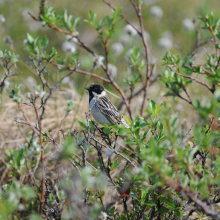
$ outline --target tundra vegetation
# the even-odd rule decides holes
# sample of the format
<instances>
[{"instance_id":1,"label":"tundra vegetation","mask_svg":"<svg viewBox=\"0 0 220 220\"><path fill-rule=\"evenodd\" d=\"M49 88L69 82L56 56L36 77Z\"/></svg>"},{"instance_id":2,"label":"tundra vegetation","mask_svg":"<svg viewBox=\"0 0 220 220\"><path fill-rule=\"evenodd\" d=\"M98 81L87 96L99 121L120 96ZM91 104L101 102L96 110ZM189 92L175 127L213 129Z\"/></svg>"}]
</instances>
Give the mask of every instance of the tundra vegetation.
<instances>
[{"instance_id":1,"label":"tundra vegetation","mask_svg":"<svg viewBox=\"0 0 220 220\"><path fill-rule=\"evenodd\" d=\"M220 219L220 159L219 155L220 137L219 129L220 117L220 20L211 12L201 14L193 20L186 18L181 22L187 37L182 47L173 48L173 41L178 42L169 31L162 33L164 11L157 5L152 6L146 15L145 10L151 1L126 0L126 9L114 6L114 2L103 0L95 4L104 5L105 12L96 13L92 10L88 10L88 16L84 12L79 17L66 8L55 9L52 2L41 0L35 12L27 9L23 14L23 19L32 22L28 30L23 29L26 35L24 42L24 50L21 55L15 48L16 35L12 37L0 35L7 49L0 50L1 73L0 90L1 151L0 162L0 219L29 219L33 220L44 219L113 219L117 220L166 219ZM129 123L130 129L118 124L110 127L106 125L101 126L94 121L90 113L88 101L84 88L92 83L99 83L112 92L107 94ZM155 35L158 41L157 45L160 57L154 57L155 42L150 33L144 31L150 24L160 28L161 38ZM3 13L0 17L0 30L5 25L11 27ZM135 19L135 23L128 14L128 10ZM88 27L83 36L81 30ZM40 31L31 33L32 29ZM171 25L175 23L168 19ZM59 39L65 39L62 44ZM10 2L11 5L19 3Z\"/></svg>"}]
</instances>

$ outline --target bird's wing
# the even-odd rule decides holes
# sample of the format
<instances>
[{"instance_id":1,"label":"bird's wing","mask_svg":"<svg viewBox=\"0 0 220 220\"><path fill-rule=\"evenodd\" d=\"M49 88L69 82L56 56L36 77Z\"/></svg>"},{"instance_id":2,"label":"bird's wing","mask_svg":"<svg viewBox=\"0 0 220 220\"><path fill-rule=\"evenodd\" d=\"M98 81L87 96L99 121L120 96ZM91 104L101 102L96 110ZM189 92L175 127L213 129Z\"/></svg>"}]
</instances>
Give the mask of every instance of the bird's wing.
<instances>
[{"instance_id":1,"label":"bird's wing","mask_svg":"<svg viewBox=\"0 0 220 220\"><path fill-rule=\"evenodd\" d=\"M101 113L113 124L117 123L119 124L123 124L126 126L124 127L129 127L129 126L126 122L124 118L120 115L117 109L108 98L107 96L99 96L97 99L97 105Z\"/></svg>"}]
</instances>

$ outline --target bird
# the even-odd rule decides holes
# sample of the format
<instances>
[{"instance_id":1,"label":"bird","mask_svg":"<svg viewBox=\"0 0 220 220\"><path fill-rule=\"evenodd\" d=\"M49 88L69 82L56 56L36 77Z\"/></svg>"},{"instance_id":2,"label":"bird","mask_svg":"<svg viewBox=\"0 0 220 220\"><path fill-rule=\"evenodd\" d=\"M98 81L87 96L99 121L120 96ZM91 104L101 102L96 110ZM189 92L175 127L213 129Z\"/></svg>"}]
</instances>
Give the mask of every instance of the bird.
<instances>
[{"instance_id":1,"label":"bird","mask_svg":"<svg viewBox=\"0 0 220 220\"><path fill-rule=\"evenodd\" d=\"M111 126L117 123L119 124L123 124L126 128L130 127L126 121L120 114L118 110L112 103L107 96L106 92L104 88L104 87L98 84L93 84L88 87L85 89L89 91L89 104L91 112L92 115L96 122L97 122L102 125L107 124L105 125Z\"/></svg>"}]
</instances>

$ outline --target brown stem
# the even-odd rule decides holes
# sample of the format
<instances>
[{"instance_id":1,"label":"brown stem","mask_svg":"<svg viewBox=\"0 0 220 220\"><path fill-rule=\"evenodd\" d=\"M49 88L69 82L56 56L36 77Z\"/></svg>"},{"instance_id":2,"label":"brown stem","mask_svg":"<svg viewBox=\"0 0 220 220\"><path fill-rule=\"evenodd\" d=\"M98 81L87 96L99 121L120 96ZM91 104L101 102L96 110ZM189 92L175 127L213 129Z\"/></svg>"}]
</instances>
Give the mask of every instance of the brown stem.
<instances>
[{"instance_id":1,"label":"brown stem","mask_svg":"<svg viewBox=\"0 0 220 220\"><path fill-rule=\"evenodd\" d=\"M49 27L55 30L60 32L61 33L65 33L63 34L69 35L77 39L80 45L90 53L94 56L96 57L97 55L94 51L89 48L86 44L79 39L79 37L68 31L62 29L53 24L48 24ZM34 16L30 13L28 13L34 20L39 21L40 21L39 19Z\"/></svg>"},{"instance_id":2,"label":"brown stem","mask_svg":"<svg viewBox=\"0 0 220 220\"><path fill-rule=\"evenodd\" d=\"M150 77L151 73L150 68L150 54L149 47L147 43L146 39L144 35L143 19L142 16L141 7L139 4L137 7L133 0L130 0L130 1L134 8L136 12L139 19L140 27L141 27L141 31L140 31L127 19L121 14L120 15L123 19L135 29L142 39L144 46L146 55L147 69L146 80L144 88L144 94L143 101L141 109L141 116L143 116L145 108L146 108L147 98L148 89L150 84ZM105 3L114 10L116 9L108 2L109 1L104 0L102 1ZM127 105L126 106L127 108Z\"/></svg>"},{"instance_id":3,"label":"brown stem","mask_svg":"<svg viewBox=\"0 0 220 220\"><path fill-rule=\"evenodd\" d=\"M145 85L143 77L140 69L139 66L136 66L136 68L139 74L140 78L143 88L145 88Z\"/></svg>"},{"instance_id":4,"label":"brown stem","mask_svg":"<svg viewBox=\"0 0 220 220\"><path fill-rule=\"evenodd\" d=\"M109 73L109 77L107 73L108 73L108 66L109 62L108 53L108 46L110 38L108 36L105 42L103 39L103 42L105 50L106 65L106 73L111 82L111 79L109 78L110 74Z\"/></svg>"},{"instance_id":5,"label":"brown stem","mask_svg":"<svg viewBox=\"0 0 220 220\"><path fill-rule=\"evenodd\" d=\"M50 136L51 137L48 137L44 144L45 147L46 145L51 139L52 138L56 135L56 133L60 130L62 126L64 121L68 115L67 113L61 121L59 126L54 130Z\"/></svg>"},{"instance_id":6,"label":"brown stem","mask_svg":"<svg viewBox=\"0 0 220 220\"><path fill-rule=\"evenodd\" d=\"M25 114L22 108L22 104L24 103L20 103L19 105L18 103L18 106L21 111L23 115L23 116L27 122L28 124L37 135L39 136L40 133L38 131L31 123L29 119Z\"/></svg>"},{"instance_id":7,"label":"brown stem","mask_svg":"<svg viewBox=\"0 0 220 220\"><path fill-rule=\"evenodd\" d=\"M126 18L123 14L120 14L120 17L123 18L126 23L130 24L133 28L133 30L134 28L141 37L141 32ZM104 0L102 1L105 3L111 8L115 11L116 10L108 1Z\"/></svg>"},{"instance_id":8,"label":"brown stem","mask_svg":"<svg viewBox=\"0 0 220 220\"><path fill-rule=\"evenodd\" d=\"M205 214L212 217L212 219L220 220L220 213L215 211L215 210L208 206L207 203L203 202L197 198L198 196L190 190L184 187L178 182L173 181L171 178L167 177L165 177L164 180L167 185L179 192L185 197L189 198L191 200L196 204L198 208L202 210Z\"/></svg>"},{"instance_id":9,"label":"brown stem","mask_svg":"<svg viewBox=\"0 0 220 220\"><path fill-rule=\"evenodd\" d=\"M188 100L179 94L177 91L173 90L172 90L176 95L178 97L192 105L192 101Z\"/></svg>"},{"instance_id":10,"label":"brown stem","mask_svg":"<svg viewBox=\"0 0 220 220\"><path fill-rule=\"evenodd\" d=\"M111 83L111 81L103 77L99 76L95 74L93 74L89 72L77 69L74 71L77 72L81 74L91 76L99 79L107 83ZM74 68L68 67L69 66L60 65L54 62L51 62L51 64L57 67L58 67L68 70L72 71Z\"/></svg>"},{"instance_id":11,"label":"brown stem","mask_svg":"<svg viewBox=\"0 0 220 220\"><path fill-rule=\"evenodd\" d=\"M131 104L131 100L133 96L134 85L133 84L130 88L131 93L129 101L129 106Z\"/></svg>"},{"instance_id":12,"label":"brown stem","mask_svg":"<svg viewBox=\"0 0 220 220\"><path fill-rule=\"evenodd\" d=\"M197 43L192 49L189 54L190 55L198 48L212 41L214 39L212 38L210 39L208 39L202 42Z\"/></svg>"},{"instance_id":13,"label":"brown stem","mask_svg":"<svg viewBox=\"0 0 220 220\"><path fill-rule=\"evenodd\" d=\"M103 64L102 67L105 71L110 80L112 85L116 88L121 95L123 100L124 100L127 110L131 119L133 120L133 119L129 103L127 98L125 94L115 81L113 79L110 75L105 66Z\"/></svg>"},{"instance_id":14,"label":"brown stem","mask_svg":"<svg viewBox=\"0 0 220 220\"><path fill-rule=\"evenodd\" d=\"M170 65L167 65L167 68L168 66L170 70L176 74L185 78L187 78L197 82L198 83L206 87L209 91L213 93L213 89L208 85L207 84L200 81L190 76L184 74L178 73L180 72L175 72Z\"/></svg>"},{"instance_id":15,"label":"brown stem","mask_svg":"<svg viewBox=\"0 0 220 220\"><path fill-rule=\"evenodd\" d=\"M37 190L36 185L34 181L34 179L29 167L27 163L27 158L26 160L26 165L28 172L30 176L30 178L32 185L34 188L36 194L40 203L42 203L41 197Z\"/></svg>"},{"instance_id":16,"label":"brown stem","mask_svg":"<svg viewBox=\"0 0 220 220\"><path fill-rule=\"evenodd\" d=\"M137 7L135 4L133 0L130 0L130 1L134 8L139 19L140 26L141 30L141 36L145 50L145 57L147 64L147 68L146 79L144 87L144 95L141 110L141 116L143 116L146 107L147 99L148 90L150 83L150 77L151 73L150 66L150 54L149 47L144 34L144 28L142 14L141 7L140 3Z\"/></svg>"},{"instance_id":17,"label":"brown stem","mask_svg":"<svg viewBox=\"0 0 220 220\"><path fill-rule=\"evenodd\" d=\"M216 35L213 30L209 22L207 17L205 15L204 17L208 25L209 29L212 34L214 38L215 45L218 45L218 41ZM217 46L216 49L216 58L219 58L219 50Z\"/></svg>"},{"instance_id":18,"label":"brown stem","mask_svg":"<svg viewBox=\"0 0 220 220\"><path fill-rule=\"evenodd\" d=\"M42 171L42 175L41 192L41 210L42 208L43 202L44 202L45 186L45 173L44 166L45 162L44 157L44 151L43 140L42 127L40 118L38 112L37 108L34 102L33 105L33 106L35 110L35 112L37 119L40 132L39 139L40 139L41 153L41 159Z\"/></svg>"},{"instance_id":19,"label":"brown stem","mask_svg":"<svg viewBox=\"0 0 220 220\"><path fill-rule=\"evenodd\" d=\"M187 96L189 100L189 103L192 104L192 100L187 90L186 90L185 86L182 86L183 89Z\"/></svg>"}]
</instances>

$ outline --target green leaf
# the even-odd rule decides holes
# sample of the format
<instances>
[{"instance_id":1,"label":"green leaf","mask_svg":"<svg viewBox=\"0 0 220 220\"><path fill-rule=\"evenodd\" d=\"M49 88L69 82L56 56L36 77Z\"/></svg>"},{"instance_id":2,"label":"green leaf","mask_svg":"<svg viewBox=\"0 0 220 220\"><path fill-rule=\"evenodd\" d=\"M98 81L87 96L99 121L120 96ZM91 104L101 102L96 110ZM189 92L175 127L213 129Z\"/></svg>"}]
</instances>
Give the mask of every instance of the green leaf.
<instances>
[{"instance_id":1,"label":"green leaf","mask_svg":"<svg viewBox=\"0 0 220 220\"><path fill-rule=\"evenodd\" d=\"M8 177L10 178L15 177L15 173L13 172L9 172Z\"/></svg>"},{"instance_id":2,"label":"green leaf","mask_svg":"<svg viewBox=\"0 0 220 220\"><path fill-rule=\"evenodd\" d=\"M125 128L119 128L118 133L116 134L121 135L125 135L127 131Z\"/></svg>"},{"instance_id":3,"label":"green leaf","mask_svg":"<svg viewBox=\"0 0 220 220\"><path fill-rule=\"evenodd\" d=\"M161 107L152 100L150 100L148 104L148 110L151 118L153 121L155 117L160 113L161 109Z\"/></svg>"},{"instance_id":4,"label":"green leaf","mask_svg":"<svg viewBox=\"0 0 220 220\"><path fill-rule=\"evenodd\" d=\"M118 166L119 164L118 159L114 159L112 164L110 168L110 170L112 170Z\"/></svg>"},{"instance_id":5,"label":"green leaf","mask_svg":"<svg viewBox=\"0 0 220 220\"><path fill-rule=\"evenodd\" d=\"M198 16L198 20L199 19L205 23L206 23L206 18L205 20L204 16Z\"/></svg>"},{"instance_id":6,"label":"green leaf","mask_svg":"<svg viewBox=\"0 0 220 220\"><path fill-rule=\"evenodd\" d=\"M132 192L130 192L130 196L131 196L137 200L140 201L140 199L136 193Z\"/></svg>"},{"instance_id":7,"label":"green leaf","mask_svg":"<svg viewBox=\"0 0 220 220\"><path fill-rule=\"evenodd\" d=\"M162 137L163 127L163 126L162 122L158 121L157 126L158 130L158 134L159 138Z\"/></svg>"},{"instance_id":8,"label":"green leaf","mask_svg":"<svg viewBox=\"0 0 220 220\"><path fill-rule=\"evenodd\" d=\"M167 206L171 211L174 211L175 209L175 204L173 203L168 203Z\"/></svg>"},{"instance_id":9,"label":"green leaf","mask_svg":"<svg viewBox=\"0 0 220 220\"><path fill-rule=\"evenodd\" d=\"M151 119L153 120L155 116L154 112L155 110L155 102L152 100L150 100L148 104L148 109Z\"/></svg>"},{"instance_id":10,"label":"green leaf","mask_svg":"<svg viewBox=\"0 0 220 220\"><path fill-rule=\"evenodd\" d=\"M181 217L185 214L180 210L176 210L174 211L177 216Z\"/></svg>"},{"instance_id":11,"label":"green leaf","mask_svg":"<svg viewBox=\"0 0 220 220\"><path fill-rule=\"evenodd\" d=\"M65 23L67 23L68 19L68 17L67 10L64 10L63 18Z\"/></svg>"},{"instance_id":12,"label":"green leaf","mask_svg":"<svg viewBox=\"0 0 220 220\"><path fill-rule=\"evenodd\" d=\"M155 203L151 201L148 201L144 203L145 205L149 206L153 207L151 206L156 206L156 204Z\"/></svg>"},{"instance_id":13,"label":"green leaf","mask_svg":"<svg viewBox=\"0 0 220 220\"><path fill-rule=\"evenodd\" d=\"M28 33L27 34L27 39L30 44L32 44L34 42L34 38Z\"/></svg>"},{"instance_id":14,"label":"green leaf","mask_svg":"<svg viewBox=\"0 0 220 220\"><path fill-rule=\"evenodd\" d=\"M65 140L63 149L62 150L62 151L59 156L59 160L66 159L72 157L76 148L75 146L76 146L75 140L71 137L67 137Z\"/></svg>"},{"instance_id":15,"label":"green leaf","mask_svg":"<svg viewBox=\"0 0 220 220\"><path fill-rule=\"evenodd\" d=\"M126 144L131 145L133 145L137 143L133 140L126 140Z\"/></svg>"},{"instance_id":16,"label":"green leaf","mask_svg":"<svg viewBox=\"0 0 220 220\"><path fill-rule=\"evenodd\" d=\"M84 128L87 128L87 123L84 121L80 119L78 119L78 123Z\"/></svg>"},{"instance_id":17,"label":"green leaf","mask_svg":"<svg viewBox=\"0 0 220 220\"><path fill-rule=\"evenodd\" d=\"M74 109L73 103L70 99L68 102L67 100L67 111L69 112Z\"/></svg>"},{"instance_id":18,"label":"green leaf","mask_svg":"<svg viewBox=\"0 0 220 220\"><path fill-rule=\"evenodd\" d=\"M96 19L97 15L91 10L89 10L89 14L90 24L95 27L96 25Z\"/></svg>"},{"instance_id":19,"label":"green leaf","mask_svg":"<svg viewBox=\"0 0 220 220\"><path fill-rule=\"evenodd\" d=\"M124 8L117 8L113 13L113 23L114 25L117 21L119 17L120 19L120 14L122 13L122 9Z\"/></svg>"},{"instance_id":20,"label":"green leaf","mask_svg":"<svg viewBox=\"0 0 220 220\"><path fill-rule=\"evenodd\" d=\"M147 193L148 195L149 189L150 188L145 187L143 189L142 187L141 194L141 200L143 201L146 197Z\"/></svg>"},{"instance_id":21,"label":"green leaf","mask_svg":"<svg viewBox=\"0 0 220 220\"><path fill-rule=\"evenodd\" d=\"M41 39L40 43L41 47L46 48L48 45L49 41L47 37L45 36Z\"/></svg>"},{"instance_id":22,"label":"green leaf","mask_svg":"<svg viewBox=\"0 0 220 220\"><path fill-rule=\"evenodd\" d=\"M161 214L165 214L163 213L167 212L167 208L163 206L162 205L159 209L159 213Z\"/></svg>"}]
</instances>

